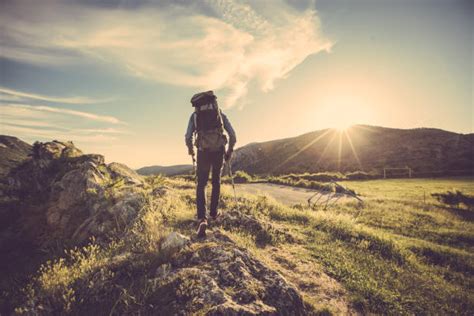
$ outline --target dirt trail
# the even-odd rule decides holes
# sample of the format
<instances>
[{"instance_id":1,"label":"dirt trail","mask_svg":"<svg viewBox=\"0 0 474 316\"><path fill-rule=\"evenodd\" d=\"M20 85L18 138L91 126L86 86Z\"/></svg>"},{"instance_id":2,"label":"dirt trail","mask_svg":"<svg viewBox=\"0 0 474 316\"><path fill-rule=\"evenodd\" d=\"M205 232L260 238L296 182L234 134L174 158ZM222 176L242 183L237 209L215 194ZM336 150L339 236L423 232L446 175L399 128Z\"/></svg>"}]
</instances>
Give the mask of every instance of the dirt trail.
<instances>
[{"instance_id":1,"label":"dirt trail","mask_svg":"<svg viewBox=\"0 0 474 316\"><path fill-rule=\"evenodd\" d=\"M274 198L279 202L283 203L287 205L302 204L300 203L306 204L308 199L309 198L316 193L316 191L307 189L267 183L252 183L248 184L236 184L237 195L240 192L254 194L259 195L268 195Z\"/></svg>"}]
</instances>

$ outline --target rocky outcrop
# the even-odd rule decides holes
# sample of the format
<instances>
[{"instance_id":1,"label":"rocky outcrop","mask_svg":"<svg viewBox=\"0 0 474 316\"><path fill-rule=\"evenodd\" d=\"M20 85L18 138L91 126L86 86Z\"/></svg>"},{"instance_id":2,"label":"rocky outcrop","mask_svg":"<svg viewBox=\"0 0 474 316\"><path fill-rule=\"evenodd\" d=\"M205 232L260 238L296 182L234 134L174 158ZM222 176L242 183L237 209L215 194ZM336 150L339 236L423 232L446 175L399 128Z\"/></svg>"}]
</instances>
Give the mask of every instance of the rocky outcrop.
<instances>
[{"instance_id":1,"label":"rocky outcrop","mask_svg":"<svg viewBox=\"0 0 474 316\"><path fill-rule=\"evenodd\" d=\"M2 179L9 173L12 168L14 168L28 158L28 156L31 152L32 147L30 144L26 143L15 137L10 136L0 135L0 178Z\"/></svg>"},{"instance_id":2,"label":"rocky outcrop","mask_svg":"<svg viewBox=\"0 0 474 316\"><path fill-rule=\"evenodd\" d=\"M297 290L280 275L257 260L246 250L237 246L232 240L218 230L209 234L205 242L197 241L183 248L170 262L159 267L156 273L156 278L151 280L153 293L148 300L149 306L153 306L151 313L163 312L164 307L170 314L185 315L195 313L199 311L207 315L301 315L309 314L311 310L304 302ZM161 295L165 292L173 297L173 301L164 306Z\"/></svg>"},{"instance_id":3,"label":"rocky outcrop","mask_svg":"<svg viewBox=\"0 0 474 316\"><path fill-rule=\"evenodd\" d=\"M16 203L10 203L9 207L15 209L21 217L20 223L26 233L41 245L45 246L52 241L61 240L73 244L80 244L86 242L90 237L105 238L130 221L138 212L142 203L142 198L136 188L144 185L142 178L126 166L119 163L105 164L103 155L85 155L70 142L53 141L45 143L34 143L31 159L10 172L8 179L8 190L5 194L14 199Z\"/></svg>"}]
</instances>

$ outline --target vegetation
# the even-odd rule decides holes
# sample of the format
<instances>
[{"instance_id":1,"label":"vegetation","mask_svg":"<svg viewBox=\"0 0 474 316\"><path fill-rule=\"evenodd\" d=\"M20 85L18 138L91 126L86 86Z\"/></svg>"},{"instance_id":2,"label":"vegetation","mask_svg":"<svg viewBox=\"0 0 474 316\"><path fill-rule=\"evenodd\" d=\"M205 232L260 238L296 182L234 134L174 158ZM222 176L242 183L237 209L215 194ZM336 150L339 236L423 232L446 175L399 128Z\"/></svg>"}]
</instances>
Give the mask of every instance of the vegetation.
<instances>
[{"instance_id":1,"label":"vegetation","mask_svg":"<svg viewBox=\"0 0 474 316\"><path fill-rule=\"evenodd\" d=\"M369 173L361 171L356 171L345 174L338 172L329 172L309 173L295 174L293 173L276 177L269 177L272 178L277 178L283 180L289 180L292 182L301 181L299 180L322 182L338 181L353 180L363 180L376 179L381 177L381 175L376 173Z\"/></svg>"},{"instance_id":2,"label":"vegetation","mask_svg":"<svg viewBox=\"0 0 474 316\"><path fill-rule=\"evenodd\" d=\"M472 179L460 180L396 180L361 182L353 182L346 184L364 195L365 205L361 206L351 202L342 203L329 211L312 212L291 208L268 202L268 215L272 220L295 232L304 239L304 250L297 255L322 266L325 272L343 284L350 293L353 304L368 312L401 314L471 314L474 310L474 296L471 291L474 279L474 226L471 219L426 196L426 192L455 187L467 193L473 193Z\"/></svg>"},{"instance_id":3,"label":"vegetation","mask_svg":"<svg viewBox=\"0 0 474 316\"><path fill-rule=\"evenodd\" d=\"M289 175L290 176L272 177L268 177L266 181L270 183L276 184L280 184L290 186L322 191L342 193L343 189L339 186L334 186L333 184L320 182L318 181L306 180L297 176ZM356 193L352 190L348 190L354 193Z\"/></svg>"},{"instance_id":4,"label":"vegetation","mask_svg":"<svg viewBox=\"0 0 474 316\"><path fill-rule=\"evenodd\" d=\"M470 196L466 195L461 192L457 190L453 192L449 191L445 193L432 193L431 195L437 199L438 201L447 205L452 206L458 207L461 205L463 205L470 209L474 208L474 196Z\"/></svg>"},{"instance_id":5,"label":"vegetation","mask_svg":"<svg viewBox=\"0 0 474 316\"><path fill-rule=\"evenodd\" d=\"M230 186L224 186L221 201L222 211L245 215L252 224L224 225L220 229L239 245L248 249L257 258L283 275L299 289L307 303L324 315L345 313L354 309L364 313L397 314L472 314L474 310L474 296L472 292L474 281L474 226L472 218L437 200L430 192L444 192L454 187L463 196L473 195L472 179L458 180L402 180L348 181L346 185L362 194L366 202L362 205L347 200L328 211L316 211L303 207L287 207L265 196L241 195L234 201ZM92 240L89 245L67 251L64 256L46 262L25 288L27 300L15 310L19 313L28 313L33 306L40 306L45 313L61 314L66 313L99 313L122 314L133 313L149 302L150 284L159 265L170 261L168 255L159 250L160 239L173 229L190 236L194 234L194 182L185 180L149 177L146 182L151 188L168 187L168 192L159 199L150 193L143 196L146 202L137 219L126 228L126 236L106 244L99 244Z\"/></svg>"}]
</instances>

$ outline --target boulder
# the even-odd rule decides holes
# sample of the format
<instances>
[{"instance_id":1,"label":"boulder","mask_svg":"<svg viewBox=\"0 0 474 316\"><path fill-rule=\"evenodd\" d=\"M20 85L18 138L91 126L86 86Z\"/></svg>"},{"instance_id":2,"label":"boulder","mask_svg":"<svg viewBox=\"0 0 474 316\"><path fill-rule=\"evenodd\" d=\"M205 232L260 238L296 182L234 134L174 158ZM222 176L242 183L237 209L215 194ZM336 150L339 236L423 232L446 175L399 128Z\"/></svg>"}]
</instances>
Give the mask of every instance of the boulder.
<instances>
[{"instance_id":1,"label":"boulder","mask_svg":"<svg viewBox=\"0 0 474 316\"><path fill-rule=\"evenodd\" d=\"M123 164L114 162L109 164L107 166L114 176L123 178L127 184L132 184L139 185L143 184L143 178L133 170Z\"/></svg>"},{"instance_id":2,"label":"boulder","mask_svg":"<svg viewBox=\"0 0 474 316\"><path fill-rule=\"evenodd\" d=\"M32 158L10 172L9 177L9 197L16 197L21 203L11 204L9 208L18 210L22 218L21 222L25 230L28 229L36 242L43 246L47 246L50 242L54 243L59 240L74 244L83 244L92 236L98 239L107 238L113 233L122 230L135 218L143 202L143 198L139 191L138 187L143 187L144 182L140 176L123 164L114 163L109 165L105 164L103 156L92 154L85 155L70 142L53 141L44 143L34 143Z\"/></svg>"}]
</instances>

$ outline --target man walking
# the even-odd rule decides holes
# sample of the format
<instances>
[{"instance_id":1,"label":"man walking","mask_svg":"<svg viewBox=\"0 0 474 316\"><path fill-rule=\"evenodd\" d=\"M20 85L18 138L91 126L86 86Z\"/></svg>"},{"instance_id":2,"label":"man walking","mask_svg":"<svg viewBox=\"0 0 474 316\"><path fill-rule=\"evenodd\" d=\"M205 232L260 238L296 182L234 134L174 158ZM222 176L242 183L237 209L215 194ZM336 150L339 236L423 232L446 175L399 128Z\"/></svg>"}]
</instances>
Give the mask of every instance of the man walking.
<instances>
[{"instance_id":1,"label":"man walking","mask_svg":"<svg viewBox=\"0 0 474 316\"><path fill-rule=\"evenodd\" d=\"M188 147L188 152L194 159L193 138L195 134L195 145L197 148L197 180L196 197L198 224L197 233L198 237L204 237L207 226L205 189L207 185L210 171L212 170L212 190L210 208L210 216L212 220L216 220L220 214L218 212L218 205L220 193L220 177L223 160L230 161L236 140L236 135L228 119L219 108L213 90L196 94L191 99L192 106L196 109L190 117L185 137L186 146ZM224 133L224 129L229 137L228 149L226 150L227 138Z\"/></svg>"}]
</instances>

